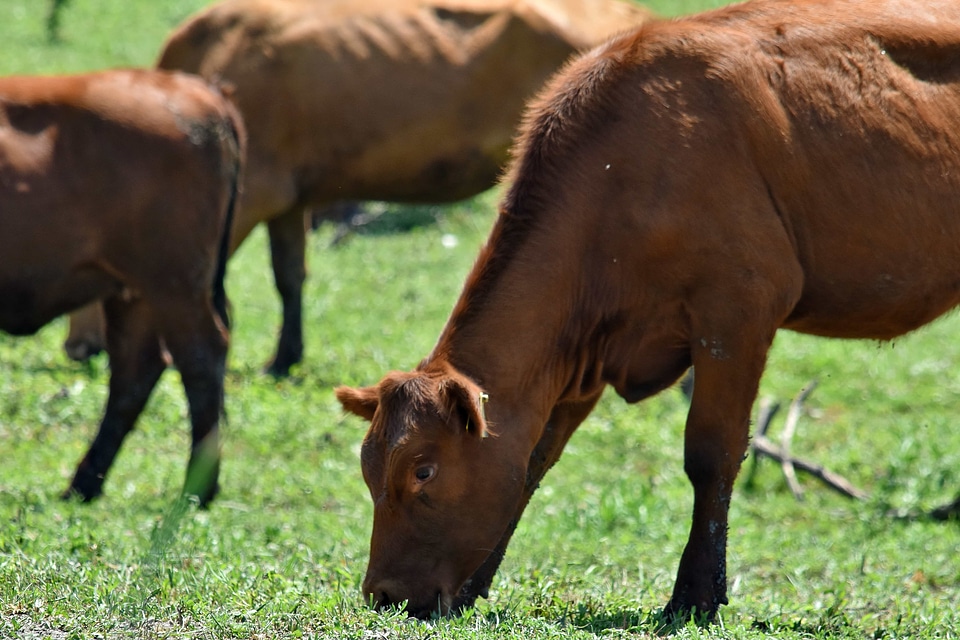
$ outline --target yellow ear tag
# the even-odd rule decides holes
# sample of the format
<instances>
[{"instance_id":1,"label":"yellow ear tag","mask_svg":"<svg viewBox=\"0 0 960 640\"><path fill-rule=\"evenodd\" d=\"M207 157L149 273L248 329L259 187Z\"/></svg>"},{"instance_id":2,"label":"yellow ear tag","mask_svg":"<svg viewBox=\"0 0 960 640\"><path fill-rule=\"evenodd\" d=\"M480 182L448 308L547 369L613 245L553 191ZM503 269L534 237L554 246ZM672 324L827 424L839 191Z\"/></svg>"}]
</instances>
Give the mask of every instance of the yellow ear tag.
<instances>
[{"instance_id":1,"label":"yellow ear tag","mask_svg":"<svg viewBox=\"0 0 960 640\"><path fill-rule=\"evenodd\" d=\"M487 420L485 413L485 406L489 399L488 394L484 392L480 392L478 398L478 406L481 417L485 424ZM482 438L486 438L488 436L486 428L483 432Z\"/></svg>"}]
</instances>

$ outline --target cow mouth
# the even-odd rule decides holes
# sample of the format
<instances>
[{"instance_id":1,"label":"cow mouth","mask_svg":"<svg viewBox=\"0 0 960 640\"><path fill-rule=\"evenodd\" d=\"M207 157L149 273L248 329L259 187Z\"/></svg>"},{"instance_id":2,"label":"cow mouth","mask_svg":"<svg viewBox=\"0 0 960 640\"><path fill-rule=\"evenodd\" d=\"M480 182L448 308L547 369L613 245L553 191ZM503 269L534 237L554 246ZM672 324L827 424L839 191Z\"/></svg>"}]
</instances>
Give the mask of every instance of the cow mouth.
<instances>
[{"instance_id":1,"label":"cow mouth","mask_svg":"<svg viewBox=\"0 0 960 640\"><path fill-rule=\"evenodd\" d=\"M416 606L408 602L405 608L408 615L414 618L424 620L435 618L448 617L452 612L452 598L438 590L430 602L422 605Z\"/></svg>"},{"instance_id":2,"label":"cow mouth","mask_svg":"<svg viewBox=\"0 0 960 640\"><path fill-rule=\"evenodd\" d=\"M377 577L369 572L364 581L363 592L368 604L377 611L394 607L401 608L410 618L427 619L462 615L463 611L473 606L478 597L487 598L492 578L504 555L498 547L488 554L466 580L455 578L449 581L444 580L444 575L434 576L434 580L424 581L417 585L393 578Z\"/></svg>"},{"instance_id":3,"label":"cow mouth","mask_svg":"<svg viewBox=\"0 0 960 640\"><path fill-rule=\"evenodd\" d=\"M419 604L408 601L395 601L385 592L371 595L374 608L378 610L396 606L403 606L404 610L410 617L424 620L462 615L463 611L473 606L478 597L489 598L488 580L475 575L463 583L459 589L455 591L456 598L442 589L437 589L433 596Z\"/></svg>"},{"instance_id":4,"label":"cow mouth","mask_svg":"<svg viewBox=\"0 0 960 640\"><path fill-rule=\"evenodd\" d=\"M453 598L442 590L438 589L433 596L422 600L418 603L409 600L399 599L384 590L368 593L369 602L375 610L381 610L393 607L401 607L411 617L423 620L440 617L445 617L453 613Z\"/></svg>"}]
</instances>

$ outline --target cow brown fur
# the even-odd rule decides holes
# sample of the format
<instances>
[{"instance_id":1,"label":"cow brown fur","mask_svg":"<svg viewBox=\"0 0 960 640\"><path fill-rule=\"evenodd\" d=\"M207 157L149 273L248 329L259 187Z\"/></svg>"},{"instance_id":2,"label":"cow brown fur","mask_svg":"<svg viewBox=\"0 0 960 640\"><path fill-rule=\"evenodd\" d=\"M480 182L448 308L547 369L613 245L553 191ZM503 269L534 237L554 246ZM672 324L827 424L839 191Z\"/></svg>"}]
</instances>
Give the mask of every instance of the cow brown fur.
<instances>
[{"instance_id":1,"label":"cow brown fur","mask_svg":"<svg viewBox=\"0 0 960 640\"><path fill-rule=\"evenodd\" d=\"M105 475L166 365L165 349L179 370L188 400L192 429L192 451L184 490L205 504L216 494L219 455L218 432L223 406L223 379L228 342L224 277L231 218L241 176L243 133L240 117L229 101L198 78L186 74L123 69L77 76L0 78L0 330L16 335L30 335L54 318L95 300L103 300L110 367L109 394L99 432L79 465L67 493L88 500L100 495Z\"/></svg>"},{"instance_id":2,"label":"cow brown fur","mask_svg":"<svg viewBox=\"0 0 960 640\"><path fill-rule=\"evenodd\" d=\"M779 327L827 337L890 339L929 322L960 303L960 126L960 4L946 0L758 0L682 19L652 22L587 54L558 74L529 109L497 222L433 351L412 373L390 373L375 387L336 390L345 408L372 421L362 448L362 469L375 503L370 558L363 590L379 606L404 602L412 615L450 612L485 594L522 512L539 482L608 385L630 403L667 388L693 364L697 378L684 432L685 468L694 490L693 518L667 614L714 614L725 602L728 510L735 478L748 445L750 413L769 347ZM482 412L481 392L490 397Z\"/></svg>"},{"instance_id":3,"label":"cow brown fur","mask_svg":"<svg viewBox=\"0 0 960 640\"><path fill-rule=\"evenodd\" d=\"M283 319L276 353L267 370L281 376L302 358L302 290L305 273L304 209L321 208L342 200L379 200L409 202L449 202L479 193L495 184L526 101L569 56L649 18L647 10L623 0L363 0L318 2L299 0L226 0L189 19L170 36L158 63L161 68L185 70L234 87L233 98L243 116L249 135L248 170L232 241L234 250L258 223L267 223L275 281L282 301ZM95 349L79 338L80 324L67 340L67 349L82 358Z\"/></svg>"}]
</instances>

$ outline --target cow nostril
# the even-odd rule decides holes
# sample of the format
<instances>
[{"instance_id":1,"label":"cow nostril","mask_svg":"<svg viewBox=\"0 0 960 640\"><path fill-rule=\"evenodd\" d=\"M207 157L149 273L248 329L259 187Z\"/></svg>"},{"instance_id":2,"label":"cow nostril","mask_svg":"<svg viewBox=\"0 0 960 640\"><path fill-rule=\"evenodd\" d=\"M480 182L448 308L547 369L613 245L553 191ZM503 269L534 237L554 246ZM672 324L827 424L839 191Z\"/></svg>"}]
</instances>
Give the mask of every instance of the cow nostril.
<instances>
[{"instance_id":1,"label":"cow nostril","mask_svg":"<svg viewBox=\"0 0 960 640\"><path fill-rule=\"evenodd\" d=\"M394 600L383 585L374 585L369 588L364 589L368 605L373 609L377 610L389 607L395 604Z\"/></svg>"}]
</instances>

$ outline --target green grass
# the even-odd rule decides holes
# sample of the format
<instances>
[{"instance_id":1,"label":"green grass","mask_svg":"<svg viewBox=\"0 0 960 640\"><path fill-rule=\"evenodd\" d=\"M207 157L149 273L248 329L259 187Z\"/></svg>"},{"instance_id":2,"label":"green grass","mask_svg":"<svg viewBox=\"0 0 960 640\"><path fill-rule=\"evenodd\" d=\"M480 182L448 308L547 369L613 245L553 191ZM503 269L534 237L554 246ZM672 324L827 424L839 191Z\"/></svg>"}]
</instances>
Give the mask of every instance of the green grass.
<instances>
[{"instance_id":1,"label":"green grass","mask_svg":"<svg viewBox=\"0 0 960 640\"><path fill-rule=\"evenodd\" d=\"M359 471L360 420L342 416L331 390L335 384L371 384L390 368L410 368L431 348L492 220L496 192L446 209L393 209L379 226L332 250L329 227L310 237L310 277L305 296L307 358L290 379L277 382L258 373L274 346L279 308L268 267L265 233L257 230L231 263L228 281L235 323L227 384L229 421L224 441L223 495L208 512L170 512L182 482L189 445L184 398L175 371L167 372L107 480L104 498L89 506L57 500L97 425L109 372L102 357L88 366L68 362L60 348L66 324L59 320L31 339L0 338L0 637L35 637L38 630L53 638L606 638L654 636L656 613L667 599L689 523L691 492L682 471L681 447L685 402L674 390L632 408L609 393L574 438L526 512L488 599L459 619L419 622L365 608L358 593L366 561L371 508ZM892 344L827 341L784 333L777 338L761 394L787 400L812 378L819 379L793 445L797 455L825 463L871 493L868 501L852 502L801 476L807 499L794 501L774 464L763 460L753 488L737 487L731 514L729 565L731 601L717 626L674 630L679 638L955 638L960 636L960 526L892 519L890 510L928 509L960 491L960 436L954 424L960 388L960 321L954 315ZM167 30L202 1L71 0L64 15L63 43L49 46L44 39L42 2L8 0L0 5L0 34L5 45L2 73L76 70L152 62ZM654 6L664 14L694 9L665 1ZM459 239L454 249L440 242L447 233Z\"/></svg>"}]
</instances>

